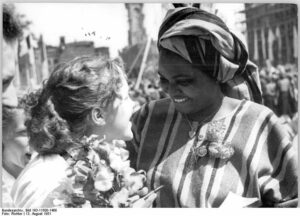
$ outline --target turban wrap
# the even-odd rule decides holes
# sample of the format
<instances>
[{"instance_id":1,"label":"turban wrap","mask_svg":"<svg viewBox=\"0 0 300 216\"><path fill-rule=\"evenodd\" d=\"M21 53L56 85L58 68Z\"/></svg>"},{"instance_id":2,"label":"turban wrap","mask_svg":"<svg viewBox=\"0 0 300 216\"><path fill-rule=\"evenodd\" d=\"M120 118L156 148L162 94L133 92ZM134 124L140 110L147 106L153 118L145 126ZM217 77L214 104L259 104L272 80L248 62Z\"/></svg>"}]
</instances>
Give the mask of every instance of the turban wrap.
<instances>
[{"instance_id":1,"label":"turban wrap","mask_svg":"<svg viewBox=\"0 0 300 216\"><path fill-rule=\"evenodd\" d=\"M248 53L245 46L238 37L231 33L223 21L218 17L203 10L191 7L181 7L169 10L160 28L158 38L158 50L166 49L177 54L209 75L221 84L222 91L226 95L234 98L251 100L258 103L262 103L262 99L261 88L257 68L253 63L248 60Z\"/></svg>"}]
</instances>

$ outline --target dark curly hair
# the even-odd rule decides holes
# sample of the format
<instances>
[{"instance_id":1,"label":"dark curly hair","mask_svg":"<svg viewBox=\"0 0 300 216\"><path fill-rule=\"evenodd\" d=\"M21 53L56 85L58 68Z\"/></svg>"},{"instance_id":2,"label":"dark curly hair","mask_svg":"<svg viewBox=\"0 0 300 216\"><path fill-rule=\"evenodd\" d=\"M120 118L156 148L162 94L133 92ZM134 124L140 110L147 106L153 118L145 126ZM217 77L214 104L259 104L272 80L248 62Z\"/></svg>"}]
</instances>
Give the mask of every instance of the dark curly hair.
<instances>
[{"instance_id":1,"label":"dark curly hair","mask_svg":"<svg viewBox=\"0 0 300 216\"><path fill-rule=\"evenodd\" d=\"M10 42L15 41L20 37L22 36L23 32L21 25L21 24L14 11L14 7L13 4L3 4L3 36L5 40L5 41Z\"/></svg>"},{"instance_id":2,"label":"dark curly hair","mask_svg":"<svg viewBox=\"0 0 300 216\"><path fill-rule=\"evenodd\" d=\"M88 115L93 108L99 108L104 110L115 97L117 92L122 84L122 77L125 77L122 61L120 59L110 60L106 60L95 57L79 57L65 64L60 65L53 71L48 80L44 83L43 88L35 93L31 94L28 99L31 107L30 112L31 116L26 124L28 132L30 145L40 154L63 154L68 147L75 144L80 144L80 138L86 135L88 123Z\"/></svg>"}]
</instances>

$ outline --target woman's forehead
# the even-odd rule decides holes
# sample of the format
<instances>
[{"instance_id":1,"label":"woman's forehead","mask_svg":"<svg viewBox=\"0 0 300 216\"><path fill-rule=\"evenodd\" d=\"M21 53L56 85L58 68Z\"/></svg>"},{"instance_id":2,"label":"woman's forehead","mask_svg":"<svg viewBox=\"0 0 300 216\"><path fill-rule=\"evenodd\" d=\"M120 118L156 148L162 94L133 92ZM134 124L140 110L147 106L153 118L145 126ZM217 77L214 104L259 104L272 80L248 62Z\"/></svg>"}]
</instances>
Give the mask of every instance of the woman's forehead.
<instances>
[{"instance_id":1,"label":"woman's forehead","mask_svg":"<svg viewBox=\"0 0 300 216\"><path fill-rule=\"evenodd\" d=\"M129 91L129 87L127 82L125 78L123 77L122 79L120 88L115 92L117 96L121 97L122 98L126 97L127 96Z\"/></svg>"},{"instance_id":2,"label":"woman's forehead","mask_svg":"<svg viewBox=\"0 0 300 216\"><path fill-rule=\"evenodd\" d=\"M196 69L194 68L192 64L178 55L174 53L170 52L161 52L159 56L159 74L163 76L169 75L173 77L188 76L193 76Z\"/></svg>"},{"instance_id":3,"label":"woman's forehead","mask_svg":"<svg viewBox=\"0 0 300 216\"><path fill-rule=\"evenodd\" d=\"M162 49L159 53L159 63L162 64L182 64L180 65L190 64L190 62L189 62L185 59L179 55L171 51L164 49Z\"/></svg>"}]
</instances>

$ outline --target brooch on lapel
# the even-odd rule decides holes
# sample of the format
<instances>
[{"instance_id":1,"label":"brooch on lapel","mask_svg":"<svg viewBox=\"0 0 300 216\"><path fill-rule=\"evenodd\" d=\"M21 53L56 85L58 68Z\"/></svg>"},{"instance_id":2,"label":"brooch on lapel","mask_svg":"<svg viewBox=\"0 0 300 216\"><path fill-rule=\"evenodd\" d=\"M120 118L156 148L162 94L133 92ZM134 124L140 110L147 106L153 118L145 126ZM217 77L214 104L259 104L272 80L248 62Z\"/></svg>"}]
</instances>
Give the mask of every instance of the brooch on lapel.
<instances>
[{"instance_id":1,"label":"brooch on lapel","mask_svg":"<svg viewBox=\"0 0 300 216\"><path fill-rule=\"evenodd\" d=\"M209 155L215 158L225 159L226 160L233 156L234 152L234 150L230 142L226 142L224 139L226 130L226 125L224 124L224 120L225 119L217 121L213 121L209 123L208 128L206 135L206 147L207 145Z\"/></svg>"},{"instance_id":2,"label":"brooch on lapel","mask_svg":"<svg viewBox=\"0 0 300 216\"><path fill-rule=\"evenodd\" d=\"M224 123L224 118L223 120L213 121L208 123L208 127L205 138L203 135L198 134L196 145L193 146L191 150L192 164L196 163L196 162L199 157L203 157L207 155L214 158L219 158L223 160L227 160L233 156L234 152L234 150L230 142L224 142L224 139L226 130L226 126Z\"/></svg>"}]
</instances>

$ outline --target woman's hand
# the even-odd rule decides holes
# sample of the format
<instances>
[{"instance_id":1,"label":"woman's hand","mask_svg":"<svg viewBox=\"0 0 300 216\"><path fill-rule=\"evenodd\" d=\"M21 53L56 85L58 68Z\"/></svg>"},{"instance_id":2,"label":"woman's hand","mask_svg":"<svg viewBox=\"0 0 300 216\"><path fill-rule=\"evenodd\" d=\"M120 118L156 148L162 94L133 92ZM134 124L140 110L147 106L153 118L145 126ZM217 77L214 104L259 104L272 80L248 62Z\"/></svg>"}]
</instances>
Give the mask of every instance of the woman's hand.
<instances>
[{"instance_id":1,"label":"woman's hand","mask_svg":"<svg viewBox=\"0 0 300 216\"><path fill-rule=\"evenodd\" d=\"M152 205L157 196L157 195L158 194L154 193L149 196L145 198L139 198L139 196L135 196L130 198L132 202L131 207L134 208L148 208L152 207ZM137 200L132 200L135 199Z\"/></svg>"}]
</instances>

